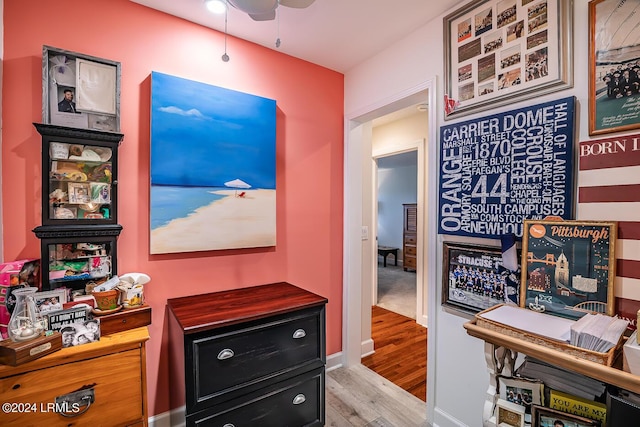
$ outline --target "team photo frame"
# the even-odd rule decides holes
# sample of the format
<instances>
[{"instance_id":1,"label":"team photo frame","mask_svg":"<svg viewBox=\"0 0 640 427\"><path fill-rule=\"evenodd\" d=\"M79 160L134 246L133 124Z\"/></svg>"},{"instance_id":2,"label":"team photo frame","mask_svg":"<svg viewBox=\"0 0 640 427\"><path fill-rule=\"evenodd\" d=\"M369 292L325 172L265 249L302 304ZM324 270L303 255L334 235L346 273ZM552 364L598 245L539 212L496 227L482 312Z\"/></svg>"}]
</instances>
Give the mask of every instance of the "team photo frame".
<instances>
[{"instance_id":1,"label":"team photo frame","mask_svg":"<svg viewBox=\"0 0 640 427\"><path fill-rule=\"evenodd\" d=\"M506 276L501 274L502 258L501 249L497 247L462 244L451 242L443 242L443 266L442 305L461 311L474 314L498 304L505 302L506 282Z\"/></svg>"},{"instance_id":2,"label":"team photo frame","mask_svg":"<svg viewBox=\"0 0 640 427\"><path fill-rule=\"evenodd\" d=\"M585 312L606 314L610 316L614 315L615 248L617 233L617 222L587 221L525 220L522 247L522 268L520 298L520 306L534 311L576 320L583 316Z\"/></svg>"},{"instance_id":3,"label":"team photo frame","mask_svg":"<svg viewBox=\"0 0 640 427\"><path fill-rule=\"evenodd\" d=\"M573 0L474 0L444 18L445 116L446 120L572 87L573 83L572 49L573 19Z\"/></svg>"},{"instance_id":4,"label":"team photo frame","mask_svg":"<svg viewBox=\"0 0 640 427\"><path fill-rule=\"evenodd\" d=\"M640 52L637 48L636 41L640 35L640 20L635 11L640 5L640 0L629 0L622 2L615 0L594 0L589 3L589 135L596 135L640 128L640 111L638 107L640 100Z\"/></svg>"}]
</instances>

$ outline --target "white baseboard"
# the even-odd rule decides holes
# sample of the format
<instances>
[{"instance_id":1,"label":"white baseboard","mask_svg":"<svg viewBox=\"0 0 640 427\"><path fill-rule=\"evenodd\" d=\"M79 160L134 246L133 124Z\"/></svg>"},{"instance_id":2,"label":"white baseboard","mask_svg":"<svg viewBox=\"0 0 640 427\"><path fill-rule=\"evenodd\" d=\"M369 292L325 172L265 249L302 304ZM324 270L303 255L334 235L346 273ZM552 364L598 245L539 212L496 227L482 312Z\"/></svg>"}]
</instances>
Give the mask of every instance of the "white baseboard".
<instances>
[{"instance_id":1,"label":"white baseboard","mask_svg":"<svg viewBox=\"0 0 640 427\"><path fill-rule=\"evenodd\" d=\"M326 372L339 368L343 366L342 359L343 355L342 352L338 352L327 356L326 361L325 370Z\"/></svg>"},{"instance_id":2,"label":"white baseboard","mask_svg":"<svg viewBox=\"0 0 640 427\"><path fill-rule=\"evenodd\" d=\"M372 354L375 353L374 345L374 341L372 339L368 339L368 340L362 342L361 347L361 358Z\"/></svg>"},{"instance_id":3,"label":"white baseboard","mask_svg":"<svg viewBox=\"0 0 640 427\"><path fill-rule=\"evenodd\" d=\"M149 417L148 422L148 427L183 427L186 425L185 418L185 406L181 406L181 407L159 414Z\"/></svg>"},{"instance_id":4,"label":"white baseboard","mask_svg":"<svg viewBox=\"0 0 640 427\"><path fill-rule=\"evenodd\" d=\"M439 408L435 408L434 415L434 420L432 424L435 427L469 427L448 413L443 411Z\"/></svg>"}]
</instances>

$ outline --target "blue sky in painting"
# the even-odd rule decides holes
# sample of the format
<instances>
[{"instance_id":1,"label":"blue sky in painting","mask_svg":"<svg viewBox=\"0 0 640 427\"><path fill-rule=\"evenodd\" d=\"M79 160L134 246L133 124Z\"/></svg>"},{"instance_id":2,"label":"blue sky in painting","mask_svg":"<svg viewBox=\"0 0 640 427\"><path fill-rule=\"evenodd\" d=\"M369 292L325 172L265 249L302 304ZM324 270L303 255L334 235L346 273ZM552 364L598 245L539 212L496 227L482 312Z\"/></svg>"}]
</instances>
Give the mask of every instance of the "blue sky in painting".
<instances>
[{"instance_id":1,"label":"blue sky in painting","mask_svg":"<svg viewBox=\"0 0 640 427\"><path fill-rule=\"evenodd\" d=\"M261 97L152 71L151 108L151 185L224 187L224 182L240 179L255 188L275 189L276 101Z\"/></svg>"}]
</instances>

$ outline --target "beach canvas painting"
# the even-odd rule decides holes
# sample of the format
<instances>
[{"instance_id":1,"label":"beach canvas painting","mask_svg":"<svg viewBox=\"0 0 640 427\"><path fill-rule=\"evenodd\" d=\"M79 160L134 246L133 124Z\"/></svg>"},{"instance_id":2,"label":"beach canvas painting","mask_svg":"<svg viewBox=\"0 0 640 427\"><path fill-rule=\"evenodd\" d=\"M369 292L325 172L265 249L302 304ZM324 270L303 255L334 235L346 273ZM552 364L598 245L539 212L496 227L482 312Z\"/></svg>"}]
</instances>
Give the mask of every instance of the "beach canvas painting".
<instances>
[{"instance_id":1,"label":"beach canvas painting","mask_svg":"<svg viewBox=\"0 0 640 427\"><path fill-rule=\"evenodd\" d=\"M151 127L150 254L159 254L275 246L276 242L276 101L269 99L152 71L151 80Z\"/></svg>"}]
</instances>

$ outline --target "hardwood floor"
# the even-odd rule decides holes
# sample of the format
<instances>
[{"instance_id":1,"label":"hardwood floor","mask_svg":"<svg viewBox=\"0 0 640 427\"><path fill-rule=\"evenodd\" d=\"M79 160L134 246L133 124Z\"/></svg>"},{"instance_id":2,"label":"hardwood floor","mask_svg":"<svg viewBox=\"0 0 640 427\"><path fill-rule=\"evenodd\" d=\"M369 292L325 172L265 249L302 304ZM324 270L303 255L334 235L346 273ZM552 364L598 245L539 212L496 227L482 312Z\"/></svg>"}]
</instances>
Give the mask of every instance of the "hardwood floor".
<instances>
[{"instance_id":1,"label":"hardwood floor","mask_svg":"<svg viewBox=\"0 0 640 427\"><path fill-rule=\"evenodd\" d=\"M415 320L398 314L377 306L372 306L372 335L375 345L375 353L362 359L362 364L422 400L426 403L426 374L427 352L427 329L417 324Z\"/></svg>"}]
</instances>

